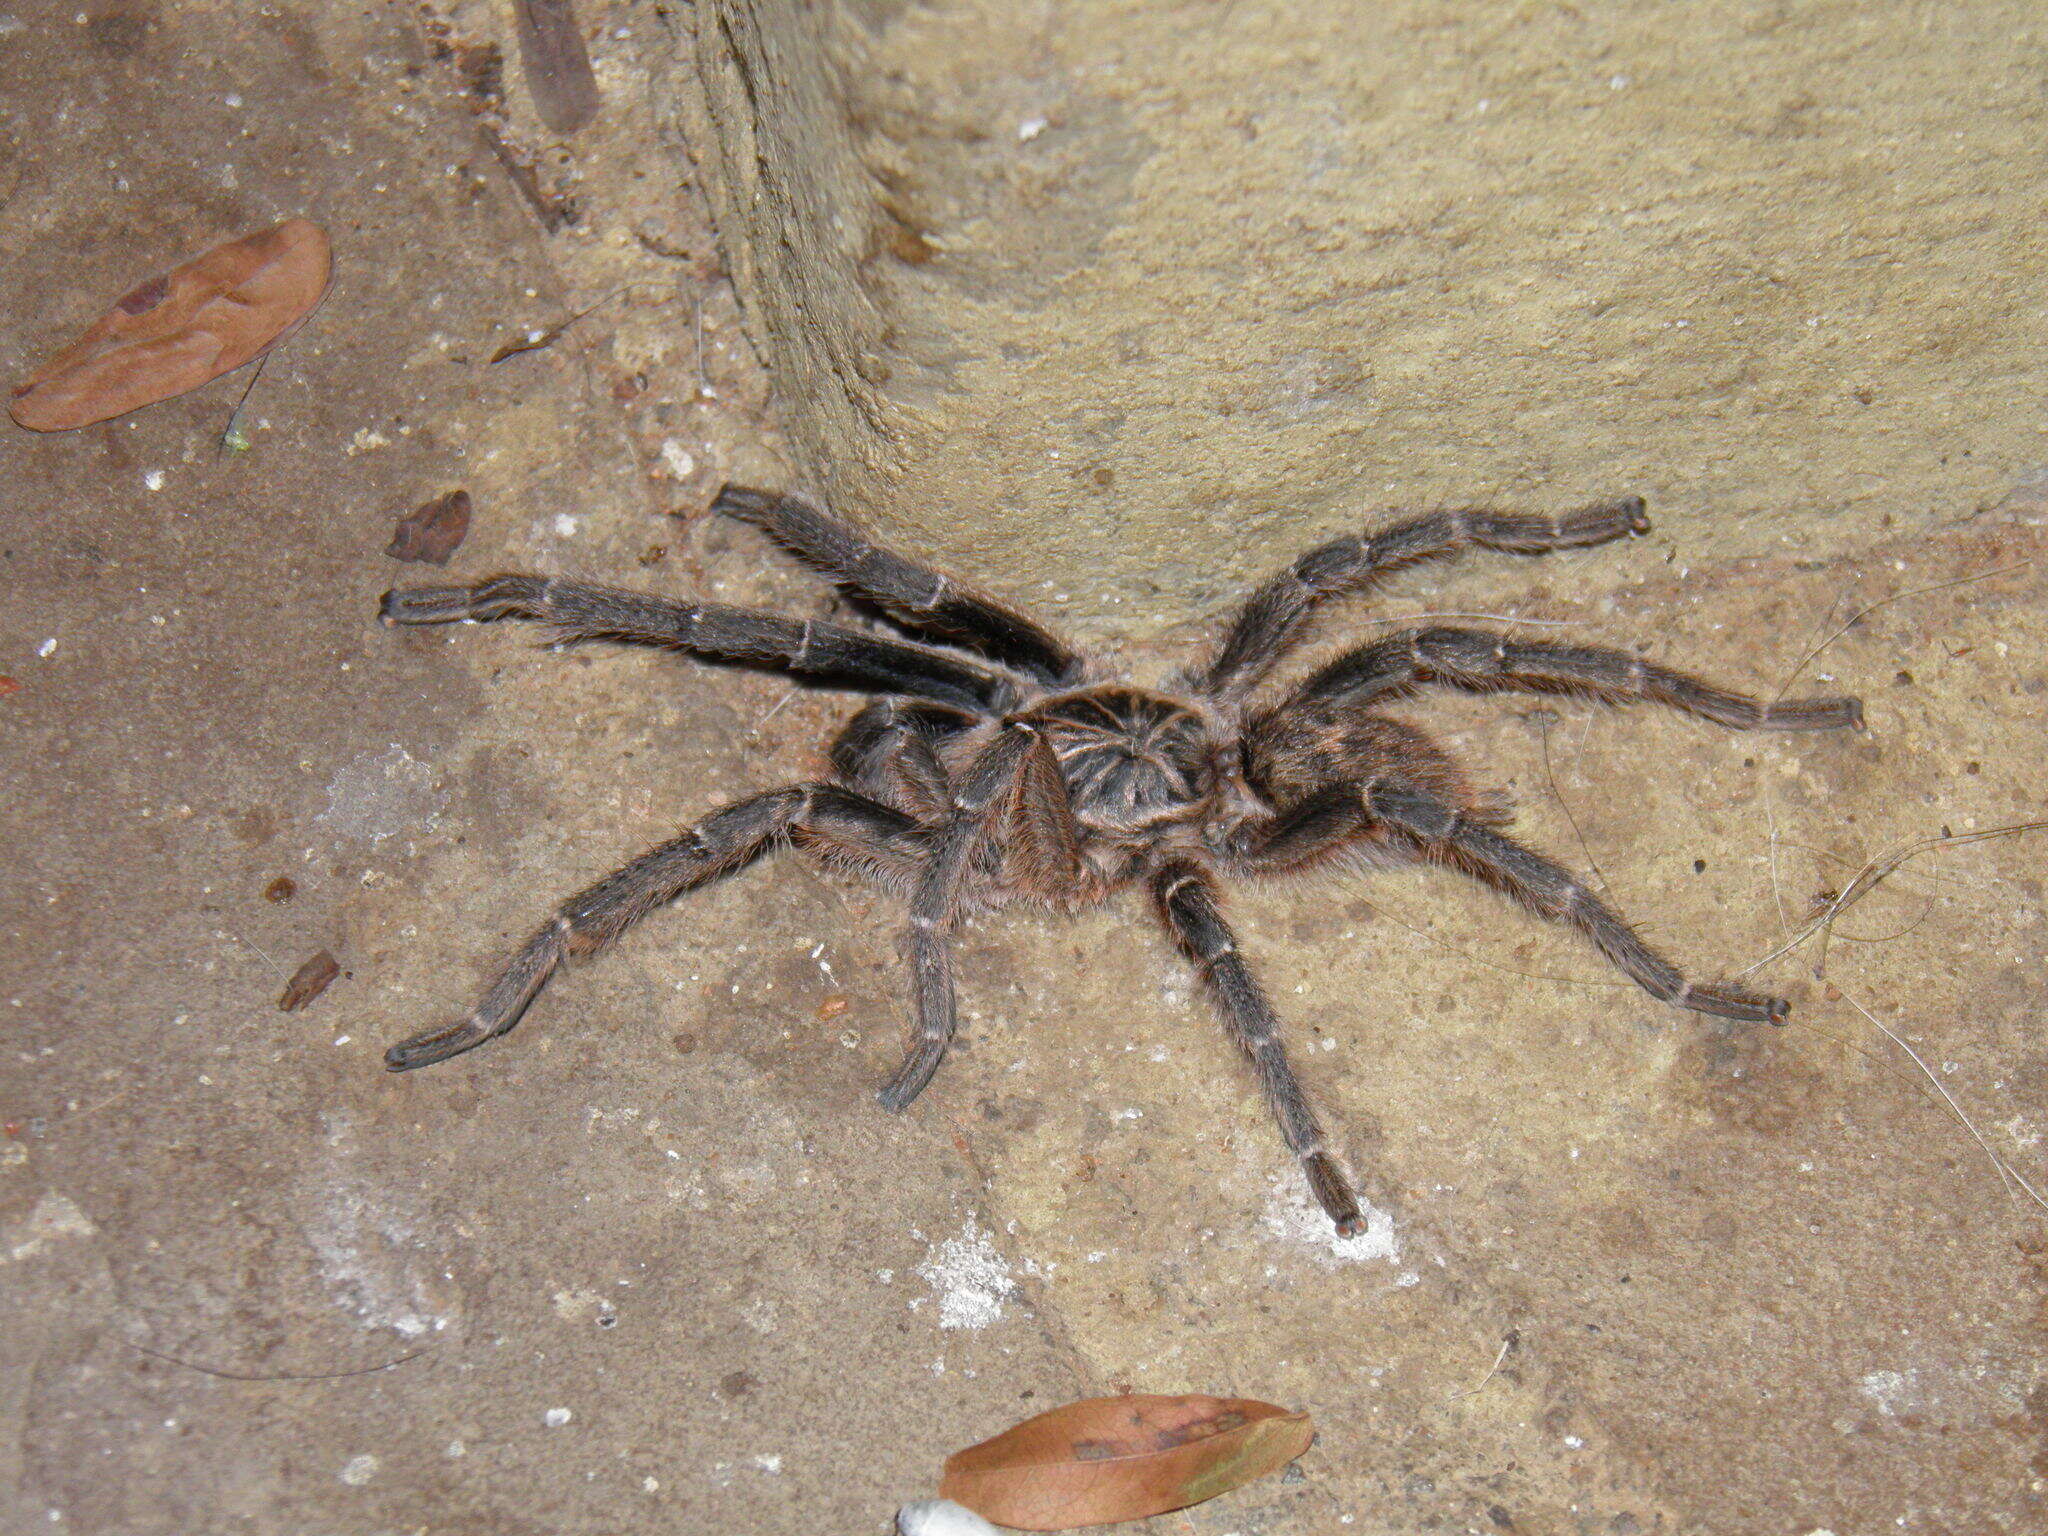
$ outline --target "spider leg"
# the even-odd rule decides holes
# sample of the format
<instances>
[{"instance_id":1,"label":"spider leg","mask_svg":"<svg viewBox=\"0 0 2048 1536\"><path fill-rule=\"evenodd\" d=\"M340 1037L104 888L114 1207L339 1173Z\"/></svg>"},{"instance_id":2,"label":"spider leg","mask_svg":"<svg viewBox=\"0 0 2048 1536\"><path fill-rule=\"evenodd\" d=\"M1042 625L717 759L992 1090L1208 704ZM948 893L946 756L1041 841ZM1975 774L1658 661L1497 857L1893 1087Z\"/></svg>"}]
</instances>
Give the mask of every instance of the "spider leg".
<instances>
[{"instance_id":1,"label":"spider leg","mask_svg":"<svg viewBox=\"0 0 2048 1536\"><path fill-rule=\"evenodd\" d=\"M1791 1011L1787 1000L1728 985L1689 983L1677 967L1644 941L1624 919L1561 866L1433 794L1394 780L1373 780L1357 786L1338 786L1311 796L1246 839L1241 862L1248 871L1298 866L1347 842L1390 830L1419 855L1471 875L1545 918L1577 929L1617 968L1654 997L1683 1009L1732 1019L1783 1024Z\"/></svg>"},{"instance_id":2,"label":"spider leg","mask_svg":"<svg viewBox=\"0 0 2048 1536\"><path fill-rule=\"evenodd\" d=\"M1641 497L1630 497L1553 516L1506 515L1478 509L1445 511L1408 520L1368 536L1349 535L1308 551L1256 592L1243 604L1212 664L1193 680L1208 693L1237 694L1250 687L1298 640L1313 610L1329 598L1361 590L1386 572L1474 547L1526 555L1594 545L1649 530Z\"/></svg>"},{"instance_id":3,"label":"spider leg","mask_svg":"<svg viewBox=\"0 0 2048 1536\"><path fill-rule=\"evenodd\" d=\"M712 509L760 527L778 542L828 574L838 584L879 607L906 627L963 644L1053 685L1073 678L1080 660L1071 647L1034 622L990 598L955 584L946 576L877 545L846 524L795 496L728 484L722 490Z\"/></svg>"},{"instance_id":4,"label":"spider leg","mask_svg":"<svg viewBox=\"0 0 2048 1536\"><path fill-rule=\"evenodd\" d=\"M1325 1150L1321 1125L1289 1063L1271 1004L1239 953L1234 936L1218 909L1212 882L1200 866L1184 859L1165 864L1152 879L1152 890L1162 916L1207 983L1227 1031L1253 1065L1287 1146L1301 1163L1314 1196L1343 1237L1356 1236L1366 1228L1346 1178Z\"/></svg>"},{"instance_id":5,"label":"spider leg","mask_svg":"<svg viewBox=\"0 0 2048 1536\"><path fill-rule=\"evenodd\" d=\"M997 840L1005 851L1007 871L1015 882L1031 892L1047 895L1073 891L1082 873L1081 835L1058 759L1050 744L1041 736L1034 736L1027 748L999 824Z\"/></svg>"},{"instance_id":6,"label":"spider leg","mask_svg":"<svg viewBox=\"0 0 2048 1536\"><path fill-rule=\"evenodd\" d=\"M869 704L850 721L832 745L831 758L837 777L861 790L926 822L943 822L952 811L951 784L935 746L981 723L983 717L935 704L889 699Z\"/></svg>"},{"instance_id":7,"label":"spider leg","mask_svg":"<svg viewBox=\"0 0 2048 1536\"><path fill-rule=\"evenodd\" d=\"M474 1010L454 1024L407 1039L385 1052L389 1070L408 1071L450 1058L511 1030L565 958L598 951L654 907L729 875L754 860L779 838L790 838L896 876L901 885L924 860L924 830L907 816L834 785L809 783L770 791L730 804L682 834L650 850L561 904L553 920L536 932L492 981Z\"/></svg>"},{"instance_id":8,"label":"spider leg","mask_svg":"<svg viewBox=\"0 0 2048 1536\"><path fill-rule=\"evenodd\" d=\"M1362 707L1429 682L1474 692L1517 691L1582 694L1618 704L1639 700L1657 703L1735 729L1814 730L1863 725L1860 700L1844 697L1820 697L1768 703L1619 650L1521 641L1470 628L1433 627L1404 631L1341 656L1312 675L1279 709Z\"/></svg>"},{"instance_id":9,"label":"spider leg","mask_svg":"<svg viewBox=\"0 0 2048 1536\"><path fill-rule=\"evenodd\" d=\"M952 813L939 833L912 895L909 941L917 1028L901 1066L878 1092L878 1100L887 1110L902 1111L925 1089L941 1063L958 1024L948 938L970 871L990 838L999 815L1009 801L1026 752L1040 739L1033 728L1015 723L1007 725L976 759L954 788Z\"/></svg>"},{"instance_id":10,"label":"spider leg","mask_svg":"<svg viewBox=\"0 0 2048 1536\"><path fill-rule=\"evenodd\" d=\"M972 709L1003 709L1015 699L1014 681L970 658L820 620L802 620L726 605L689 603L584 582L533 575L497 575L467 586L397 589L384 594L380 615L387 623L411 625L518 617L551 624L560 640L608 639L671 648L709 660L774 668L827 685L936 699Z\"/></svg>"}]
</instances>

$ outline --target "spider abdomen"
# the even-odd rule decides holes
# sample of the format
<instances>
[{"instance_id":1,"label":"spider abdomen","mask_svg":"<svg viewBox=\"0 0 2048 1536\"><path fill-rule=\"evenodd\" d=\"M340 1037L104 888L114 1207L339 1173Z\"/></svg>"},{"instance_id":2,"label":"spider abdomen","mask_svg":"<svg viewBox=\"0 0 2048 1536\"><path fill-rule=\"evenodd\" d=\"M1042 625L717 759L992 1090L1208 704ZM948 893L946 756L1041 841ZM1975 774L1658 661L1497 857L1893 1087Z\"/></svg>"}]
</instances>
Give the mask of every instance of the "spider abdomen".
<instances>
[{"instance_id":1,"label":"spider abdomen","mask_svg":"<svg viewBox=\"0 0 2048 1536\"><path fill-rule=\"evenodd\" d=\"M1137 689L1111 686L1050 699L1030 712L1029 722L1040 730L1057 759L1075 817L1085 827L1108 832L1134 832L1185 818L1210 800L1215 784L1214 750L1202 718L1188 707L1169 698Z\"/></svg>"}]
</instances>

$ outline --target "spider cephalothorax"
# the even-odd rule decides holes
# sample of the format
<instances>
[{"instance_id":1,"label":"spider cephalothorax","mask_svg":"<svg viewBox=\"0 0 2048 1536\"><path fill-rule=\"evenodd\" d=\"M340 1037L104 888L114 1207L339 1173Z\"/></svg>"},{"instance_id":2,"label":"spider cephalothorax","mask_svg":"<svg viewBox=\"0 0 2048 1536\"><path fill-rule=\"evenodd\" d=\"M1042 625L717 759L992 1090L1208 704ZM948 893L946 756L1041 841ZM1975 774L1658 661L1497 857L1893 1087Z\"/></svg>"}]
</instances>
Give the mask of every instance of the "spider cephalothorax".
<instances>
[{"instance_id":1,"label":"spider cephalothorax","mask_svg":"<svg viewBox=\"0 0 2048 1536\"><path fill-rule=\"evenodd\" d=\"M791 842L907 896L916 1030L903 1064L879 1092L885 1107L904 1109L932 1079L956 1027L948 932L959 913L1030 900L1070 910L1142 881L1251 1064L1317 1199L1343 1234L1363 1229L1356 1200L1289 1065L1273 1012L1218 909L1218 878L1291 872L1334 859L1439 863L1476 877L1543 916L1575 927L1612 963L1658 999L1705 1014L1778 1024L1790 1011L1784 1000L1728 985L1691 983L1568 870L1496 830L1509 818L1422 731L1378 709L1429 684L1656 702L1735 728L1806 730L1861 725L1860 704L1846 697L1763 703L1621 651L1520 641L1478 630L1440 626L1403 630L1339 655L1297 686L1261 698L1258 686L1326 599L1361 590L1386 571L1474 546L1523 554L1595 545L1649 528L1636 497L1552 517L1442 511L1311 549L1246 601L1210 662L1158 693L1099 677L1067 644L1023 616L880 547L797 498L728 486L717 508L759 526L924 644L849 625L659 598L580 582L522 575L386 594L382 616L399 625L517 617L548 623L562 640L607 639L665 647L706 659L779 669L816 684L881 696L854 716L832 744L830 776L740 799L566 901L499 974L468 1017L387 1051L393 1071L437 1063L509 1030L566 956L596 951L651 908L733 872L778 843Z\"/></svg>"}]
</instances>

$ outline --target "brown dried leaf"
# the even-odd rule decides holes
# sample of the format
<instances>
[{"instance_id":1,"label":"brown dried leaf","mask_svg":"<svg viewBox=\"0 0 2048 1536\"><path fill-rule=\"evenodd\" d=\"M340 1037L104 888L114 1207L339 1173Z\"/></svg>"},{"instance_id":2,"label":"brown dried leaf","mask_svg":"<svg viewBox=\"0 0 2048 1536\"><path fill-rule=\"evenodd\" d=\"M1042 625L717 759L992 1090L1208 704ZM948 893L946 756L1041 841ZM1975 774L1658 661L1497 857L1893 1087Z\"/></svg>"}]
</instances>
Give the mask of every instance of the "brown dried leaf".
<instances>
[{"instance_id":1,"label":"brown dried leaf","mask_svg":"<svg viewBox=\"0 0 2048 1536\"><path fill-rule=\"evenodd\" d=\"M278 1005L281 1011L291 1012L302 1008L322 994L340 974L340 967L331 953L323 949L299 967L290 979Z\"/></svg>"},{"instance_id":2,"label":"brown dried leaf","mask_svg":"<svg viewBox=\"0 0 2048 1536\"><path fill-rule=\"evenodd\" d=\"M423 504L396 524L393 537L385 552L387 556L397 560L445 565L465 537L469 527L472 503L466 490L456 489Z\"/></svg>"},{"instance_id":3,"label":"brown dried leaf","mask_svg":"<svg viewBox=\"0 0 2048 1536\"><path fill-rule=\"evenodd\" d=\"M515 0L515 21L523 72L539 118L553 131L566 135L580 129L596 116L601 99L571 0Z\"/></svg>"},{"instance_id":4,"label":"brown dried leaf","mask_svg":"<svg viewBox=\"0 0 2048 1536\"><path fill-rule=\"evenodd\" d=\"M68 431L190 391L251 361L301 322L324 296L331 272L331 249L325 230L305 219L293 219L215 249L132 290L76 341L15 389L10 413L19 425L36 431Z\"/></svg>"},{"instance_id":5,"label":"brown dried leaf","mask_svg":"<svg viewBox=\"0 0 2048 1536\"><path fill-rule=\"evenodd\" d=\"M1082 1400L1042 1414L948 1458L939 1493L1001 1524L1029 1530L1055 1530L1141 1518L1202 1502L1283 1467L1307 1449L1315 1434L1308 1416L1253 1400L1137 1394Z\"/></svg>"}]
</instances>

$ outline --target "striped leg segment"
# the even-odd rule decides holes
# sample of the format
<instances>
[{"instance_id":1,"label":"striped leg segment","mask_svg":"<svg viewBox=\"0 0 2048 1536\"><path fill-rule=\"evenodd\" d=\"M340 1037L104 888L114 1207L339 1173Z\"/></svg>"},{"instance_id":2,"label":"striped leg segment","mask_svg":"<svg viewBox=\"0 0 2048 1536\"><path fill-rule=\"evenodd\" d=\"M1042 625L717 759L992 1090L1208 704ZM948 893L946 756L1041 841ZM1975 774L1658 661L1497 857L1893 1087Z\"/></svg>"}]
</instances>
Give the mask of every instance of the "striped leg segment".
<instances>
[{"instance_id":1,"label":"striped leg segment","mask_svg":"<svg viewBox=\"0 0 2048 1536\"><path fill-rule=\"evenodd\" d=\"M826 853L839 852L847 862L871 861L907 880L924 858L924 832L910 817L833 785L815 784L777 789L734 803L568 899L497 975L471 1013L447 1027L417 1035L387 1050L387 1068L402 1072L446 1060L511 1030L562 962L570 956L597 952L653 908L747 866L780 838L820 844Z\"/></svg>"},{"instance_id":2,"label":"striped leg segment","mask_svg":"<svg viewBox=\"0 0 2048 1536\"><path fill-rule=\"evenodd\" d=\"M1153 894L1166 923L1207 984L1228 1033L1251 1062L1288 1148L1300 1161L1314 1197L1344 1237L1355 1236L1366 1230L1355 1197L1344 1175L1326 1152L1320 1123L1288 1061L1271 1004L1238 951L1235 938L1218 909L1211 881L1197 865L1175 860L1153 878Z\"/></svg>"},{"instance_id":3,"label":"striped leg segment","mask_svg":"<svg viewBox=\"0 0 2048 1536\"><path fill-rule=\"evenodd\" d=\"M1328 599L1362 590L1386 572L1474 547L1526 555L1601 544L1650 528L1641 497L1630 497L1554 516L1507 515L1479 509L1451 510L1415 518L1371 534L1342 537L1305 553L1245 601L1213 663L1197 680L1209 692L1240 693L1257 681L1299 639L1313 611Z\"/></svg>"},{"instance_id":4,"label":"striped leg segment","mask_svg":"<svg viewBox=\"0 0 2048 1536\"><path fill-rule=\"evenodd\" d=\"M1422 684L1437 683L1474 692L1514 691L1575 694L1617 703L1649 701L1738 730L1755 729L1797 731L1862 726L1862 709L1855 698L1823 697L1767 703L1620 650L1518 641L1473 628L1434 627L1401 632L1342 656L1316 672L1282 708L1368 707L1374 702L1413 691Z\"/></svg>"},{"instance_id":5,"label":"striped leg segment","mask_svg":"<svg viewBox=\"0 0 2048 1536\"><path fill-rule=\"evenodd\" d=\"M1407 834L1426 857L1459 869L1506 894L1536 914L1577 929L1616 967L1652 995L1675 1006L1725 1018L1783 1024L1791 1005L1781 998L1727 985L1688 983L1677 967L1642 940L1630 924L1557 863L1497 831L1467 817L1442 800L1405 786L1380 783L1366 786L1363 800L1372 817Z\"/></svg>"},{"instance_id":6,"label":"striped leg segment","mask_svg":"<svg viewBox=\"0 0 2048 1536\"><path fill-rule=\"evenodd\" d=\"M605 639L664 647L709 660L775 669L830 686L935 699L978 711L1007 708L1016 693L1016 682L973 659L823 620L802 620L726 605L682 602L592 583L529 575L497 575L468 586L400 589L385 593L380 614L387 623L411 625L518 618L548 623L561 640Z\"/></svg>"}]
</instances>

